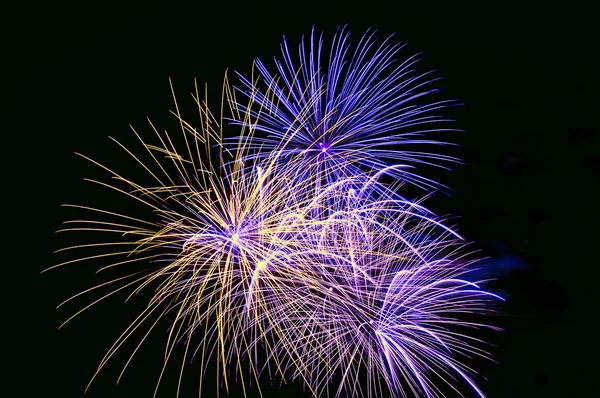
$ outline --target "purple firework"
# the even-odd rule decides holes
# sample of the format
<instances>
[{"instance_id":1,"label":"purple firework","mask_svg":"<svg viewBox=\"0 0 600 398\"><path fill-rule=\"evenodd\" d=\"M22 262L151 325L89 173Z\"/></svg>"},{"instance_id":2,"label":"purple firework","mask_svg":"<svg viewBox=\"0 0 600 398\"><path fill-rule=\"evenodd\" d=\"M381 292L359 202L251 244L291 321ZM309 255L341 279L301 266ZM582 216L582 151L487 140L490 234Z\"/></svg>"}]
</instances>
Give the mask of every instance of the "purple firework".
<instances>
[{"instance_id":1,"label":"purple firework","mask_svg":"<svg viewBox=\"0 0 600 398\"><path fill-rule=\"evenodd\" d=\"M471 335L470 330L491 326L463 319L461 315L486 314L492 310L491 304L501 297L481 289L480 283L466 279L477 259L465 250L465 243L454 231L446 227L433 217L412 209L420 206L387 199L379 200L361 190L362 198L355 192L348 201L349 180L326 189L330 200L318 201L314 205L337 203L336 211L314 223L320 226L305 251L289 253L284 261L273 262L261 281L263 292L278 292L264 297L263 309L254 320L263 323L264 333L278 336L273 345L270 359L305 384L312 396L359 397L380 397L386 389L395 397L406 397L410 394L441 398L441 383L456 391L456 376L483 398L483 393L475 383L475 372L464 364L463 360L476 356L489 358L489 354L483 349L484 343Z\"/></svg>"}]
</instances>

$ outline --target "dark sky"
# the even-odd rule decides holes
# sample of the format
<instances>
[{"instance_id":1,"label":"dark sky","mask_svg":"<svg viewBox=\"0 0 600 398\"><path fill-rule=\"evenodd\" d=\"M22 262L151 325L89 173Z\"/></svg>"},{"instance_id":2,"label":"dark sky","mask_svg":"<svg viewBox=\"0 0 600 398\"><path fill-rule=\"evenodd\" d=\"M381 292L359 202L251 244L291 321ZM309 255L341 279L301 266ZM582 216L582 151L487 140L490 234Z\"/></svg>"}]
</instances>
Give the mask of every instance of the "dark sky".
<instances>
[{"instance_id":1,"label":"dark sky","mask_svg":"<svg viewBox=\"0 0 600 398\"><path fill-rule=\"evenodd\" d=\"M315 24L331 37L338 25L346 22L357 37L368 27L379 29L381 38L395 32L398 40L409 42L409 52L423 52L423 69L437 69L445 95L466 103L455 116L466 131L448 139L462 144L457 153L467 163L437 178L454 189L451 197L440 195L427 204L439 213L459 216L459 230L488 254L510 253L527 267L508 272L493 286L510 298L495 321L507 331L487 336L497 347L491 349L499 363L475 363L486 379L479 384L489 397L587 397L598 394L597 363L592 353L596 344L597 286L600 274L597 256L600 165L598 47L589 6L566 2L563 10L504 2L459 6L411 5L379 6L367 2L361 6L311 7L305 4L256 5L239 8L232 3L218 10L207 7L50 6L20 11L24 21L7 36L8 66L14 68L4 76L4 101L10 114L21 117L15 135L25 139L10 156L30 158L19 170L37 178L36 189L26 182L24 201L38 226L34 261L23 263L37 272L57 261L51 253L67 241L53 233L70 214L58 206L64 202L87 204L94 192L81 178L103 175L73 153L77 151L117 167L125 167L108 135L131 140L130 123L143 133L151 133L144 117L149 116L160 125L172 107L168 81L170 75L182 99L192 90L194 76L218 92L225 68L247 72L255 55L267 60L278 53L283 33L294 43ZM12 397L82 397L83 389L105 352L144 304L141 299L122 306L123 297L94 308L57 333L56 327L87 302L84 298L66 309L53 309L60 301L94 284L93 268L72 267L35 277L40 298L34 304L35 325L24 333L35 333L25 348L20 383ZM151 397L165 340L159 330L116 388L113 384L128 356L121 354L103 372L86 397ZM197 396L195 374L187 374L181 397ZM177 374L168 376L159 397L173 397ZM294 386L265 396L303 397ZM494 242L501 242L502 252L494 251Z\"/></svg>"}]
</instances>

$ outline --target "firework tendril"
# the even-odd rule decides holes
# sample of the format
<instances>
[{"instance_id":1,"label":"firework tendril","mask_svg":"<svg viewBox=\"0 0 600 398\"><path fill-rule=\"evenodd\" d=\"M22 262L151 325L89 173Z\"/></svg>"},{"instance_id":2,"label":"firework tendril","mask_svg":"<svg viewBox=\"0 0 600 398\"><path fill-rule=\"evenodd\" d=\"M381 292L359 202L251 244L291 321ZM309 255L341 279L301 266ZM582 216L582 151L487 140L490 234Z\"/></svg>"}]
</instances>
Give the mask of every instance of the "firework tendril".
<instances>
[{"instance_id":1,"label":"firework tendril","mask_svg":"<svg viewBox=\"0 0 600 398\"><path fill-rule=\"evenodd\" d=\"M133 129L140 145L130 148L113 139L154 183L142 185L83 155L111 176L111 182L89 181L119 193L153 211L151 220L81 205L65 205L89 214L91 219L73 220L60 232L89 231L117 238L62 248L59 253L110 248L114 251L77 256L48 269L99 259L112 260L99 270L141 268L72 296L66 302L95 290L109 291L65 321L115 293L128 292L128 298L144 290L152 291L150 303L108 350L91 382L122 345L137 332L142 336L125 364L119 380L142 344L161 319L169 318L163 371L156 385L155 396L176 345L184 347L177 393L179 397L185 362L196 361L201 365L200 394L208 368L217 368L218 384L228 392L233 378L242 386L244 397L252 387L261 393L262 377L301 382L311 397L443 396L442 387L460 394L457 379L483 397L475 382L477 374L463 362L472 356L489 357L483 342L469 332L488 326L472 321L471 316L489 313L498 297L467 277L477 259L457 232L423 205L423 200L406 200L401 191L406 182L425 188L439 187L437 183L415 173L414 166L456 160L450 157L402 148L442 143L425 137L425 133L454 130L440 127L449 120L437 113L455 101L425 102L436 90L429 85L436 80L415 71L416 57L398 60L402 47L389 38L378 44L373 32L367 32L353 48L347 29L340 28L326 52L323 36L314 32L300 43L298 61L294 61L286 41L282 46L283 61L276 61L276 75L257 59L251 78L240 76L237 89L225 77L222 106L213 114L196 86L193 96L200 117L195 124L184 120L175 99L175 116L182 132L178 139L150 123L154 144ZM235 138L224 138L223 128L235 128Z\"/></svg>"}]
</instances>

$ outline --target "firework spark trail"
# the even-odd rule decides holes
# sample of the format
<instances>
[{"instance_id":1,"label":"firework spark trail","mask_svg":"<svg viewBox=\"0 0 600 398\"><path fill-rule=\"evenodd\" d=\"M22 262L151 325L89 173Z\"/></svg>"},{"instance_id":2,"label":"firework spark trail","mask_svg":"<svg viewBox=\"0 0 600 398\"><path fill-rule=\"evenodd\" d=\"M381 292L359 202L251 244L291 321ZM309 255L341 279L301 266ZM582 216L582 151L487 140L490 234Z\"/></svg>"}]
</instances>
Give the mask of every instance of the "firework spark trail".
<instances>
[{"instance_id":1,"label":"firework spark trail","mask_svg":"<svg viewBox=\"0 0 600 398\"><path fill-rule=\"evenodd\" d=\"M282 47L285 61L278 64L280 78L272 77L262 63L255 64L270 88L261 93L254 78L242 81L250 91L243 105L225 78L221 108L216 117L196 88L193 97L200 115L196 127L183 119L174 94L175 112L183 139L177 147L175 136L161 132L151 123L158 145L150 144L133 130L144 150L138 152L114 140L153 180L153 185L142 185L81 154L109 174L116 183L87 180L119 193L154 211L150 221L87 206L67 205L89 213L97 218L68 221L69 227L60 231L92 231L123 236L114 242L81 244L58 250L64 252L111 247L113 252L83 256L57 264L49 269L97 259L112 260L99 271L142 263L150 266L109 281L71 297L66 302L98 289L118 286L71 317L65 323L103 299L126 290L129 298L143 290L153 289L153 296L147 307L120 336L102 360L93 379L121 347L138 332L144 334L122 369L119 380L148 336L162 318L170 317L162 371L156 386L155 396L176 345L183 342L184 350L177 391L179 397L185 361L196 360L201 364L200 393L206 370L215 363L219 382L228 392L232 370L246 395L251 383L258 387L261 375L301 381L311 395L379 397L388 389L396 397L412 394L436 398L442 394L436 380L455 388L449 380L457 376L483 396L472 380L475 372L459 361L467 357L488 355L464 329L486 326L464 321L460 315L486 313L489 301L498 297L463 279L475 258L468 253L460 236L418 201L409 201L400 194L404 182L427 186L434 182L408 172L406 166L426 159L449 160L446 156L386 151L387 146L438 142L414 138L425 131L421 126L446 120L429 114L449 102L420 105L412 103L432 90L421 91L423 77L412 74L413 58L395 67L393 59L401 47L387 40L376 50L373 34L365 35L350 58L347 31L337 33L327 70L321 70L322 40L312 34L308 53L304 43L300 45L301 67L296 71L286 44ZM235 140L223 140L224 121L233 121L240 134ZM384 176L396 177L396 181L382 183ZM269 133L267 138L255 135L258 131Z\"/></svg>"}]
</instances>

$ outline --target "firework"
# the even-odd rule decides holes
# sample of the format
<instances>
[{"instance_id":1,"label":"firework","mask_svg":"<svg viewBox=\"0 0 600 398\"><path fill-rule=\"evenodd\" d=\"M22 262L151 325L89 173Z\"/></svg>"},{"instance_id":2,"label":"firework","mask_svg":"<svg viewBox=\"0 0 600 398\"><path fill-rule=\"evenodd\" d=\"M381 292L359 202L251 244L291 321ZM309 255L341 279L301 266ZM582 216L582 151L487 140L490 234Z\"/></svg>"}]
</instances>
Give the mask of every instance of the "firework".
<instances>
[{"instance_id":1,"label":"firework","mask_svg":"<svg viewBox=\"0 0 600 398\"><path fill-rule=\"evenodd\" d=\"M470 376L471 372L456 358L477 355L486 356L485 352L474 347L477 340L457 331L461 327L483 326L460 320L460 314L488 310L486 304L496 296L479 289L478 285L460 278L469 268L470 262L459 257L461 243L448 239L425 236L423 242L413 242L414 237L428 233L421 224L403 233L401 238L381 230L370 230L365 237L365 220L361 220L353 234L343 227L344 246L337 244L310 257L312 266L285 296L286 300L276 304L288 317L278 317L278 329L284 331L284 349L295 365L294 376L305 382L316 396L383 396L382 380L394 396L407 396L406 389L417 395L438 396L435 381L436 376L450 385L446 378L453 373L461 377L481 395ZM457 251L443 254L454 247Z\"/></svg>"},{"instance_id":2,"label":"firework","mask_svg":"<svg viewBox=\"0 0 600 398\"><path fill-rule=\"evenodd\" d=\"M424 75L412 75L413 57L398 66L392 61L401 47L386 41L376 49L371 33L362 39L351 57L345 29L336 35L327 69L321 69L322 40L311 34L310 49L301 44L301 67L295 71L287 46L283 45L284 63L278 63L279 78L270 75L262 63L255 64L269 88L261 92L255 80L241 80L247 89L246 104L237 99L226 77L223 87L223 109L212 113L196 88L193 97L200 115L195 125L182 119L176 99L174 112L181 131L180 137L160 132L150 123L157 144L151 144L134 130L140 144L136 151L114 140L146 173L152 184L136 182L87 157L83 157L105 170L116 183L88 180L119 193L152 210L151 220L85 206L67 205L89 212L97 218L70 221L65 231L90 231L122 236L120 240L72 246L58 251L124 247L128 250L83 256L59 264L51 268L102 258L115 259L99 271L142 263L145 268L99 285L67 300L97 289L119 286L83 309L121 291L129 291L129 298L143 290L153 290L149 304L106 353L91 381L136 330L144 334L124 366L120 378L141 345L160 320L170 315L163 373L178 343L184 346L177 396L186 360L199 360L202 374L215 363L219 382L228 391L233 372L246 394L249 378L258 387L261 375L302 382L311 395L378 397L387 389L397 398L412 393L429 397L441 396L436 380L455 388L447 379L457 376L483 396L474 382L474 372L460 361L472 355L488 356L462 328L485 326L461 320L461 314L486 313L489 301L498 297L463 279L474 261L460 236L418 201L409 201L399 193L406 182L426 186L434 183L407 170L406 165L450 158L438 155L385 149L406 144L439 144L415 137L433 129L424 126L446 120L431 113L451 103L445 101L422 105L415 102L432 91L424 90ZM223 138L224 121L233 121L238 133L234 141Z\"/></svg>"},{"instance_id":3,"label":"firework","mask_svg":"<svg viewBox=\"0 0 600 398\"><path fill-rule=\"evenodd\" d=\"M465 243L457 234L415 203L376 199L379 189L372 188L361 191L362 198L355 192L348 201L348 186L356 186L356 182L344 181L326 191L333 199L314 203L343 202L329 218L314 223L320 225L311 249L293 254L270 265L270 273L261 281L265 294L265 306L254 320L262 320L264 314L279 314L265 323L265 335L275 331L278 336L272 354L285 369L291 372L291 378L302 381L313 396L349 396L380 397L386 389L396 397L418 395L433 397L442 396L437 381L454 388L456 375L483 397L473 379L474 371L459 361L473 356L490 357L481 347L484 343L469 335L468 329L487 327L483 324L461 320L461 314L487 314L490 310L490 303L499 297L480 288L478 284L465 279L477 258L465 249Z\"/></svg>"},{"instance_id":4,"label":"firework","mask_svg":"<svg viewBox=\"0 0 600 398\"><path fill-rule=\"evenodd\" d=\"M260 332L242 334L242 323L258 302L255 288L272 257L304 250L303 241L292 237L300 234L306 221L301 218L303 202L309 200L302 188L292 184L284 172L272 176L273 162L268 161L249 169L243 165L243 157L247 155L247 148L242 145L231 151L223 148L219 132L221 125L209 110L196 91L194 98L199 108L199 128L192 127L175 112L180 124L185 144L183 150L176 149L169 133L160 134L152 125L160 146L147 143L133 130L151 160L150 164L142 163L141 157L115 140L155 181L155 186L145 187L84 156L110 174L120 185L89 180L120 193L151 209L156 217L151 221L139 220L125 215L89 207L68 205L89 211L94 215L120 217L120 223L99 220L78 220L67 222L73 226L60 231L91 231L121 234L131 240L96 244L79 245L60 250L92 249L105 246L120 247L130 245L132 249L83 257L56 265L51 268L103 257L122 257L99 271L136 262L153 263L149 269L131 276L135 280L108 294L104 298L126 288L132 289L131 296L152 286L155 294L148 306L115 343L99 366L99 371L131 335L143 325L152 325L154 320L169 312L174 314L165 356L168 360L177 341L188 342L196 330L201 336L200 346L190 351L189 355L201 357L203 368L215 355L225 387L228 383L227 370L242 371L239 358L249 359L252 376L259 377L253 370L258 367L247 354L245 341ZM175 175L169 174L168 169L175 170ZM98 286L105 287L113 281Z\"/></svg>"},{"instance_id":5,"label":"firework","mask_svg":"<svg viewBox=\"0 0 600 398\"><path fill-rule=\"evenodd\" d=\"M446 143L426 138L425 134L457 130L444 126L450 120L439 113L441 109L458 104L452 100L428 101L429 96L440 91L431 85L440 78L431 77L433 72L417 73L418 55L400 58L404 45L394 43L391 37L378 44L374 32L367 32L354 47L351 43L349 31L342 27L333 38L330 51L325 48L323 37L313 30L309 38L300 42L297 60L293 57L286 39L281 46L282 60L275 60L277 75L273 74L263 62L257 59L255 63L256 76L248 79L240 75L239 92L245 97L251 98L256 107L251 109L252 125L268 136L253 140L254 147L260 149L258 156L269 157L274 149L284 161L282 167L290 167L294 162L298 180L323 179L327 183L335 181L342 176L354 176L366 170L386 171L394 178L425 188L440 188L441 185L412 171L416 165L434 165L442 167L443 163L458 161L452 157L415 150L420 145L442 145ZM246 121L233 120L241 125Z\"/></svg>"}]
</instances>

